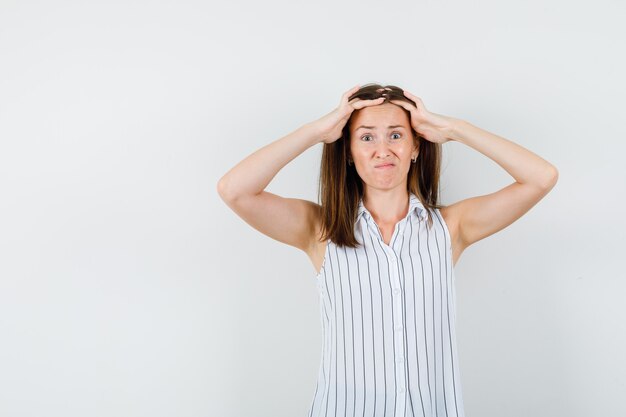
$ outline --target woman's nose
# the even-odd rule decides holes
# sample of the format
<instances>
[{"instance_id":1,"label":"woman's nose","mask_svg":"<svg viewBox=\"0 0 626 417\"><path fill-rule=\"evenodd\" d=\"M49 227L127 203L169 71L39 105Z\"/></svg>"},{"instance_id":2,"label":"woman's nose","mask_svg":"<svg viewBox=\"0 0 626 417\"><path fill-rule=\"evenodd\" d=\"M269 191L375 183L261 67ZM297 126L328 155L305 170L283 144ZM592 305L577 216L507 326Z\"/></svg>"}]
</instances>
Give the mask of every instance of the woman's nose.
<instances>
[{"instance_id":1,"label":"woman's nose","mask_svg":"<svg viewBox=\"0 0 626 417\"><path fill-rule=\"evenodd\" d=\"M379 154L385 154L385 155L389 154L390 150L390 145L389 141L385 140L380 140L376 147L376 153Z\"/></svg>"},{"instance_id":2,"label":"woman's nose","mask_svg":"<svg viewBox=\"0 0 626 417\"><path fill-rule=\"evenodd\" d=\"M380 157L385 157L389 155L390 153L390 152L387 146L379 146L376 150L376 155Z\"/></svg>"}]
</instances>

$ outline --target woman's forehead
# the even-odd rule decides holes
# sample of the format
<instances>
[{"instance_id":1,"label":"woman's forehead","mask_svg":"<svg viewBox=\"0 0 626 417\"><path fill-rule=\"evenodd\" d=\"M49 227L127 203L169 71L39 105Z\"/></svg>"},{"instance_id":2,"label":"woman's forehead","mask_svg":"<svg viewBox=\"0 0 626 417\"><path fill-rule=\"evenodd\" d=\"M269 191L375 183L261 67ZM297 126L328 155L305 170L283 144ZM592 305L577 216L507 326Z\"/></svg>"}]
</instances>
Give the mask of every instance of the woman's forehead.
<instances>
[{"instance_id":1,"label":"woman's forehead","mask_svg":"<svg viewBox=\"0 0 626 417\"><path fill-rule=\"evenodd\" d=\"M358 110L352 119L351 126L355 129L362 125L386 128L390 125L399 125L408 126L408 117L405 110L399 106L390 103L386 103L381 105L365 107L365 108Z\"/></svg>"}]
</instances>

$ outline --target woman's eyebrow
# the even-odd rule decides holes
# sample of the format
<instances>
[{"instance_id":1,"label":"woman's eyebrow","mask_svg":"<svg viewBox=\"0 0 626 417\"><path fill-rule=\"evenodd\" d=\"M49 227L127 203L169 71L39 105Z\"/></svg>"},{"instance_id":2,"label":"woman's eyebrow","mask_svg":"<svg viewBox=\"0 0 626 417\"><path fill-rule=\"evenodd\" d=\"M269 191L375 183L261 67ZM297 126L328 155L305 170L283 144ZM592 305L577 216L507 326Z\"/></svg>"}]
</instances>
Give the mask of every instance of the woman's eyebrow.
<instances>
[{"instance_id":1,"label":"woman's eyebrow","mask_svg":"<svg viewBox=\"0 0 626 417\"><path fill-rule=\"evenodd\" d=\"M376 129L376 127L374 126L367 126L363 125L356 128L355 131L361 129ZM392 125L388 126L389 129L396 128L406 128L402 125Z\"/></svg>"}]
</instances>

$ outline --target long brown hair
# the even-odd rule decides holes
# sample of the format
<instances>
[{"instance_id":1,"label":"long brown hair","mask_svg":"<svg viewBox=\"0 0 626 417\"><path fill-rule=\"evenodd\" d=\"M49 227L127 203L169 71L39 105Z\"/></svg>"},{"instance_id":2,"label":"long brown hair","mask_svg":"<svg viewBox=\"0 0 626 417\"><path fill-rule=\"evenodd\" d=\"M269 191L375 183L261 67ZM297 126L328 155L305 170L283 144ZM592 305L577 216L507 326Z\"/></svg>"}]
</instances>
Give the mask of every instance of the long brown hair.
<instances>
[{"instance_id":1,"label":"long brown hair","mask_svg":"<svg viewBox=\"0 0 626 417\"><path fill-rule=\"evenodd\" d=\"M321 160L318 197L321 207L322 233L321 240L331 239L337 246L357 247L359 243L354 236L354 224L356 220L359 200L363 195L363 183L357 172L354 164L348 165L348 157L350 153L350 126L354 112L346 124L339 139L330 144L324 143ZM430 142L419 135L415 130L411 129L414 139L419 145L419 151L416 163L411 163L407 179L407 192L415 194L427 210L429 226L433 223L431 210L442 208L438 201L438 194L442 148L441 144ZM383 103L392 100L403 100L415 105L413 101L405 96L401 88L391 85L383 86L374 82L363 86L348 99L356 98L368 100L384 97ZM410 120L410 113L404 109L407 114Z\"/></svg>"}]
</instances>

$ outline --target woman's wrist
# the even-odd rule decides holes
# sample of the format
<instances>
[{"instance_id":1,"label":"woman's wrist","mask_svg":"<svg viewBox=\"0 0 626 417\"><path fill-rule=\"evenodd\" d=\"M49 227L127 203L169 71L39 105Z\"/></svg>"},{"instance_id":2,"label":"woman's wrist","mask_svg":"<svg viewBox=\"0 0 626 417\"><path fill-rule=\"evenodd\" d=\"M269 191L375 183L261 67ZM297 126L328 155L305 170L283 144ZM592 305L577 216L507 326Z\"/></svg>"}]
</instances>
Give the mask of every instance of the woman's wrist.
<instances>
[{"instance_id":1,"label":"woman's wrist","mask_svg":"<svg viewBox=\"0 0 626 417\"><path fill-rule=\"evenodd\" d=\"M322 133L315 122L310 122L304 124L301 128L306 134L310 139L310 145L312 146L323 142Z\"/></svg>"},{"instance_id":2,"label":"woman's wrist","mask_svg":"<svg viewBox=\"0 0 626 417\"><path fill-rule=\"evenodd\" d=\"M454 118L450 118L450 122L446 130L446 136L449 140L460 141L463 136L463 132L469 123L461 119Z\"/></svg>"}]
</instances>

